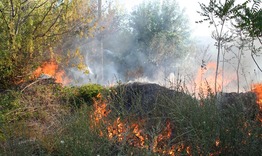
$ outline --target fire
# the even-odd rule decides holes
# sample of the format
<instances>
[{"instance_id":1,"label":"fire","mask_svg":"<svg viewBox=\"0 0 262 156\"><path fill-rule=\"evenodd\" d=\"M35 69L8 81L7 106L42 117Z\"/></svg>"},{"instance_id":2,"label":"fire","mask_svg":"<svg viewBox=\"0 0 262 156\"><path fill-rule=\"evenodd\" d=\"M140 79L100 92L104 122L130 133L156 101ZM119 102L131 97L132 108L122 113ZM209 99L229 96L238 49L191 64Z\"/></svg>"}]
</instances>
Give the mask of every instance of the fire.
<instances>
[{"instance_id":1,"label":"fire","mask_svg":"<svg viewBox=\"0 0 262 156\"><path fill-rule=\"evenodd\" d=\"M194 82L198 85L195 87L199 88L199 91L202 91L204 95L208 95L208 92L214 92L215 90L214 83L215 85L215 79L216 63L212 62L207 63L209 64L203 65L199 68ZM222 68L218 69L217 86L217 91L222 91L222 87L230 85L231 82L236 79L234 74L227 73L226 75L227 77L224 76L224 79L222 76ZM224 84L223 85L223 86L220 85Z\"/></svg>"},{"instance_id":2,"label":"fire","mask_svg":"<svg viewBox=\"0 0 262 156\"><path fill-rule=\"evenodd\" d=\"M252 91L256 93L257 99L257 103L259 107L259 111L260 111L257 117L258 117L259 121L261 121L262 123L262 84L254 84L253 87Z\"/></svg>"},{"instance_id":3,"label":"fire","mask_svg":"<svg viewBox=\"0 0 262 156\"><path fill-rule=\"evenodd\" d=\"M123 122L122 123L119 116L116 121L114 121L113 125L109 125L107 131L108 129L108 135L109 139L113 139L111 138L116 137L118 141L118 142L122 142L124 140L125 136L126 128Z\"/></svg>"},{"instance_id":4,"label":"fire","mask_svg":"<svg viewBox=\"0 0 262 156\"><path fill-rule=\"evenodd\" d=\"M107 106L105 102L102 99L102 97L100 93L97 96L98 100L94 100L94 106L95 110L94 111L94 115L92 117L95 121L96 124L98 124L102 119L108 115L108 113L111 113L109 112L111 111L107 110Z\"/></svg>"},{"instance_id":5,"label":"fire","mask_svg":"<svg viewBox=\"0 0 262 156\"><path fill-rule=\"evenodd\" d=\"M220 141L218 137L215 142L216 147L218 147L220 145Z\"/></svg>"},{"instance_id":6,"label":"fire","mask_svg":"<svg viewBox=\"0 0 262 156\"><path fill-rule=\"evenodd\" d=\"M190 146L187 147L183 144L175 144L170 146L170 142L172 134L172 123L168 120L166 121L166 125L164 129L160 131L160 133L153 137L146 133L146 130L142 127L145 127L145 120L139 120L135 122L129 121L126 119L122 119L118 117L114 120L108 118L110 111L107 105L107 101L103 100L101 94L98 94L97 98L94 101L94 114L91 115L91 119L96 126L96 128L101 128L101 124L105 125L107 128L104 134L101 129L100 136L106 136L111 141L130 145L138 148L152 150L153 152L173 156L185 150L190 156ZM91 128L95 128L92 125Z\"/></svg>"},{"instance_id":7,"label":"fire","mask_svg":"<svg viewBox=\"0 0 262 156\"><path fill-rule=\"evenodd\" d=\"M187 145L183 142L172 142L172 139L175 137L172 131L174 130L175 126L171 121L167 119L164 124L164 128L160 129L160 132L153 134L146 131L146 119L138 119L135 121L131 121L127 119L119 117L112 119L110 115L111 111L109 108L108 101L103 99L100 92L94 100L94 110L90 117L92 122L91 128L93 129L95 128L99 130L101 137L105 137L115 143L127 144L131 146L143 149L151 150L152 152L157 153L161 155L169 155L171 156L180 155L184 152L189 156L193 155L192 152L192 147ZM217 150L209 154L210 156L221 155L221 141L219 135L214 141L214 147ZM198 145L196 148L200 156L201 154L201 149ZM106 129L100 129L105 128Z\"/></svg>"},{"instance_id":8,"label":"fire","mask_svg":"<svg viewBox=\"0 0 262 156\"><path fill-rule=\"evenodd\" d=\"M144 135L141 129L140 129L138 124L134 124L132 125L133 129L133 133L138 139L138 140L134 146L139 147L146 147L144 148L148 149L148 146L145 145L145 140L147 140L149 139L145 136Z\"/></svg>"},{"instance_id":9,"label":"fire","mask_svg":"<svg viewBox=\"0 0 262 156\"><path fill-rule=\"evenodd\" d=\"M62 70L60 70L58 65L56 61L54 60L49 60L51 61L47 61L43 63L42 64L42 65L35 70L32 75L33 78L38 78L41 74L45 74L50 76L56 79L56 81L55 82L64 84L64 85L69 83L71 81L65 76L65 72Z\"/></svg>"}]
</instances>

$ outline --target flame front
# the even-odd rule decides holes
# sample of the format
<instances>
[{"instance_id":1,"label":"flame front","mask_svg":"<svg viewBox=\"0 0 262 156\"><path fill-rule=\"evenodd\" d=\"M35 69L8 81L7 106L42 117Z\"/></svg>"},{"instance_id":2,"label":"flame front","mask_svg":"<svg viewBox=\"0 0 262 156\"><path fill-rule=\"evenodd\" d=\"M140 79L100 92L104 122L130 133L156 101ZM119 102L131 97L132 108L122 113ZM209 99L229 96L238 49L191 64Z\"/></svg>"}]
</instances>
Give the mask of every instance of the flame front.
<instances>
[{"instance_id":1,"label":"flame front","mask_svg":"<svg viewBox=\"0 0 262 156\"><path fill-rule=\"evenodd\" d=\"M107 105L107 101L103 100L101 94L98 94L97 98L94 101L94 114L91 115L91 118L97 129L98 128L102 128L101 123L107 127L105 134L100 129L100 136L105 136L111 141L130 145L138 148L152 150L153 152L172 156L176 155L184 150L190 155L190 146L186 147L184 144L178 143L170 146L170 142L172 134L172 126L170 120L166 121L166 126L161 130L159 134L157 134L153 137L146 133L145 126L145 120L139 120L134 122L118 117L114 120L110 119L108 116L111 111ZM92 124L90 128L95 128Z\"/></svg>"},{"instance_id":2,"label":"flame front","mask_svg":"<svg viewBox=\"0 0 262 156\"><path fill-rule=\"evenodd\" d=\"M94 110L92 115L91 113L91 120L93 124L91 125L91 129L97 129L101 137L105 137L114 143L133 146L137 148L149 150L160 155L168 155L172 156L185 154L188 155L193 155L194 152L198 153L198 155L203 155L201 145L195 145L195 147L189 142L183 140L179 142L174 140L176 140L177 136L174 136L176 131L175 124L167 118L164 124L162 124L163 128L153 129L155 133L152 133L151 128L148 128L149 120L137 118L134 122L134 119L120 117L116 117L110 113L112 112L108 104L108 101L102 99L101 93L97 97L94 101ZM212 151L207 155L211 156L215 156L220 155L227 150L227 147L223 147L224 142L221 139L219 135L213 140ZM258 118L261 122L262 116L261 117L262 108L262 84L258 85L255 85L253 90L257 95L257 103L259 104L260 112ZM250 127L246 121L243 127L243 131ZM246 132L247 136L250 137L253 135L251 130ZM246 140L243 140L241 144L246 145ZM229 131L225 128L226 132Z\"/></svg>"},{"instance_id":3,"label":"flame front","mask_svg":"<svg viewBox=\"0 0 262 156\"><path fill-rule=\"evenodd\" d=\"M65 76L65 72L62 70L60 70L58 65L56 61L55 60L52 60L42 63L42 65L35 70L32 75L33 78L37 78L40 77L41 74L45 74L50 76L54 78L55 78L55 82L64 84L64 85L69 83L71 81Z\"/></svg>"},{"instance_id":4,"label":"flame front","mask_svg":"<svg viewBox=\"0 0 262 156\"><path fill-rule=\"evenodd\" d=\"M257 117L260 122L262 122L262 84L254 84L253 87L252 91L256 93L257 99L257 103L259 107L259 115L258 113Z\"/></svg>"}]
</instances>

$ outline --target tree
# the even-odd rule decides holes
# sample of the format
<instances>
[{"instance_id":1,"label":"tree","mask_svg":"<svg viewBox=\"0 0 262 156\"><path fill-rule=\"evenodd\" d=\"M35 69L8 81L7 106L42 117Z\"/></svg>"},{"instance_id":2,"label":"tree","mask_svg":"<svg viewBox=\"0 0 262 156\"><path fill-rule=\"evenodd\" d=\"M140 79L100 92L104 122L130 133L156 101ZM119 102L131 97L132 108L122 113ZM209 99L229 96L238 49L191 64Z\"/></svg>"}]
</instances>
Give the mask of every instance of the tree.
<instances>
[{"instance_id":1,"label":"tree","mask_svg":"<svg viewBox=\"0 0 262 156\"><path fill-rule=\"evenodd\" d=\"M137 50L140 52L145 53L149 60L150 61L156 64L160 62L166 57L175 56L173 57L180 58L185 55L186 46L189 38L189 28L187 24L187 21L183 13L180 9L176 1L170 0L164 0L162 1L153 1L145 2L139 5L132 13L130 20L130 26L132 29L136 39L138 46Z\"/></svg>"},{"instance_id":2,"label":"tree","mask_svg":"<svg viewBox=\"0 0 262 156\"><path fill-rule=\"evenodd\" d=\"M160 2L155 1L144 2L138 6L131 14L129 25L130 25L135 40L136 50L135 48L136 53L141 53L145 54L147 62L151 63L156 66L165 66L168 64L170 69L172 70L171 64L175 63L175 59L181 58L186 55L186 51L189 41L189 28L187 24L187 21L183 13L180 9L176 1L172 0L164 0Z\"/></svg>"},{"instance_id":3,"label":"tree","mask_svg":"<svg viewBox=\"0 0 262 156\"><path fill-rule=\"evenodd\" d=\"M262 33L262 11L261 6L262 2L259 0L247 0L246 2L242 4L242 8L238 10L236 10L235 14L234 12L237 23L235 26L235 28L240 29L246 33L249 37L254 37L259 40L260 44L262 44L262 39L261 41Z\"/></svg>"},{"instance_id":4,"label":"tree","mask_svg":"<svg viewBox=\"0 0 262 156\"><path fill-rule=\"evenodd\" d=\"M218 50L217 53L217 63L215 79L215 94L217 91L217 80L220 57L220 54L223 47L226 48L228 43L238 41L238 40L242 43L238 43L238 48L240 52L237 57L239 60L236 69L238 81L238 92L239 90L239 71L241 59L242 52L248 40L250 45L248 50L251 50L251 55L258 68L262 71L258 64L252 55L260 51L261 47L256 48L254 44L255 38L256 38L261 42L262 28L261 24L262 16L261 6L260 8L261 1L255 0L248 0L242 3L236 4L235 0L223 0L225 1L217 0L210 0L209 5L206 5L202 3L199 3L202 11L197 12L205 19L197 22L201 23L204 21L209 21L210 25L214 26L215 30L211 36L217 41L216 45ZM225 31L225 27L226 23L230 25L230 31L228 30ZM251 7L247 7L250 5L251 3ZM237 36L233 35L237 34Z\"/></svg>"},{"instance_id":5,"label":"tree","mask_svg":"<svg viewBox=\"0 0 262 156\"><path fill-rule=\"evenodd\" d=\"M186 20L183 13L179 8L177 3L175 1L165 0L163 3L148 1L138 5L131 13L127 13L116 7L113 3L111 9L104 9L107 11L102 14L101 22L105 28L98 34L97 34L95 39L99 40L99 36L103 35L104 62L105 66L104 70L110 70L111 74L107 71L103 71L105 72L104 76L105 78L103 83L108 83L111 76L124 81L133 80L142 77L148 77L153 79L153 76L157 75L156 71L166 66L169 66L170 71L174 72L174 66L176 62L176 59L181 58L187 54L187 49L189 38L189 31ZM101 55L97 56L97 51L92 55L88 54L89 62L94 67L93 71L98 78L101 78L101 63L97 64L97 60L101 58ZM95 49L100 45L97 44L89 45Z\"/></svg>"},{"instance_id":6,"label":"tree","mask_svg":"<svg viewBox=\"0 0 262 156\"><path fill-rule=\"evenodd\" d=\"M257 62L254 56L258 56L258 53L261 51L262 47L262 11L261 7L262 2L259 0L252 0L254 1L249 0L242 4L242 9L240 9L235 12L235 16L236 24L234 24L234 26L237 30L242 32L242 33L246 35L244 36L250 39L250 42L251 56L256 65L261 72L262 72L262 70L258 63ZM255 46L255 42L257 39L260 43L260 45L258 48Z\"/></svg>"},{"instance_id":7,"label":"tree","mask_svg":"<svg viewBox=\"0 0 262 156\"><path fill-rule=\"evenodd\" d=\"M93 17L91 14L90 6L81 0L40 0L36 1L26 0L2 0L0 3L0 43L1 41L0 50L0 76L1 74L0 87L7 88L24 80L30 76L32 72L42 61L56 57L58 55L54 52L54 48L62 44L64 38L70 35L80 34L90 28Z\"/></svg>"},{"instance_id":8,"label":"tree","mask_svg":"<svg viewBox=\"0 0 262 156\"><path fill-rule=\"evenodd\" d=\"M208 21L215 29L212 34L212 38L216 39L217 55L215 81L215 93L217 93L217 82L219 65L220 59L220 55L222 50L223 44L230 41L233 37L226 31L225 30L225 25L230 22L231 19L234 18L234 13L242 7L241 5L235 6L235 0L226 0L222 2L221 0L210 0L209 5L205 5L204 3L199 3L202 11L198 11L199 14L204 17L204 19L197 22L197 23L201 23L204 21Z\"/></svg>"}]
</instances>

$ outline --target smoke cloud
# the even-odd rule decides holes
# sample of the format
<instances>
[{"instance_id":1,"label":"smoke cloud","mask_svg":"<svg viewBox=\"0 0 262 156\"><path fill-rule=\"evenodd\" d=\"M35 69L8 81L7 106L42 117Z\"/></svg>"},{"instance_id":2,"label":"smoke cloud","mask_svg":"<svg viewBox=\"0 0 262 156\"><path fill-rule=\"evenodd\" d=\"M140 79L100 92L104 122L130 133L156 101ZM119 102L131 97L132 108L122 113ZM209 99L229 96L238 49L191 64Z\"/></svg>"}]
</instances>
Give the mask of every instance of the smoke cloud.
<instances>
[{"instance_id":1,"label":"smoke cloud","mask_svg":"<svg viewBox=\"0 0 262 156\"><path fill-rule=\"evenodd\" d=\"M80 71L74 68L68 69L68 74L73 80L71 85L80 85L88 83L96 83L104 85L117 84L115 83L122 82L124 83L132 81L152 82L167 86L171 84L177 83L179 79L186 82L189 89L193 91L196 85L196 80L200 71L210 74L203 74L202 81L204 82L209 77L214 77L214 69L202 67L211 62L215 62L216 58L216 50L213 39L211 37L203 36L194 36L194 39L189 36L190 40L185 49L185 56L181 57L171 56L168 55L157 61L150 59L144 49L137 50L138 40L129 34L124 34L119 30L114 28L119 28L115 25L127 25L128 21L127 17L129 13L125 12L113 18L109 25L105 22L99 24L110 29L105 28L105 30L101 33L97 33L94 38L85 39L83 38L78 38L73 41L77 44L81 42L81 46L78 47L85 57L85 62L88 66L89 74L84 74ZM240 72L239 72L241 83L241 91L250 90L250 83L256 83L262 80L261 74L259 73L250 56L250 52L246 52L242 59ZM228 60L224 65L224 78L227 79L224 83L224 90L229 92L236 91L237 82L235 77L237 60L234 54L226 53L226 57ZM124 20L120 21L116 20L121 16L125 16ZM261 58L258 58L257 62L262 62ZM223 75L221 71L219 75ZM132 30L132 28L125 27Z\"/></svg>"}]
</instances>

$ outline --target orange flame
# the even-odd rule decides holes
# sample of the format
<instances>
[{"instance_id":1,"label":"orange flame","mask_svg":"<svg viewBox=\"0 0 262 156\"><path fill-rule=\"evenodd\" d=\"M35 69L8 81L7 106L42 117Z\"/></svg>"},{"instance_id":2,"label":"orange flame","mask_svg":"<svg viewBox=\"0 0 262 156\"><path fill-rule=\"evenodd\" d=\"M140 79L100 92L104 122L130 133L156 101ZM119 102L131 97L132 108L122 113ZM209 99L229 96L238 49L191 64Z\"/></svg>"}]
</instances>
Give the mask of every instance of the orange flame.
<instances>
[{"instance_id":1,"label":"orange flame","mask_svg":"<svg viewBox=\"0 0 262 156\"><path fill-rule=\"evenodd\" d=\"M55 60L52 60L42 63L42 65L35 70L32 75L33 78L37 78L40 77L41 74L45 74L50 76L54 78L55 78L55 82L64 84L64 85L69 83L71 81L65 76L65 72L62 70L60 70L58 65L56 61Z\"/></svg>"},{"instance_id":2,"label":"orange flame","mask_svg":"<svg viewBox=\"0 0 262 156\"><path fill-rule=\"evenodd\" d=\"M169 156L181 155L183 152L190 156L193 155L192 153L193 146L187 145L187 141L182 143L172 142L172 135L174 135L172 132L175 128L173 123L169 120L166 121L165 126L160 132L152 135L152 133L148 134L146 130L146 124L145 120L138 119L137 121L133 122L129 121L129 120L118 117L115 119L111 119L109 115L111 111L108 106L107 101L102 99L102 95L98 94L97 98L94 101L94 114L91 115L91 120L96 124L91 126L91 128L99 128L106 127L102 133L102 129L97 129L100 130L100 135L107 138L115 143L128 144L128 145L142 149L150 150L155 153L162 155L171 155ZM213 144L213 150L207 155L214 156L221 155L222 151L223 151L222 146L222 142L218 135ZM259 85L255 85L254 90L257 94L259 104L261 109L262 84ZM196 149L198 153L198 155L202 155L201 147L196 145ZM243 127L249 127L246 123ZM99 123L104 123L101 127ZM249 137L251 134L251 132L248 132ZM245 144L245 142L242 143Z\"/></svg>"},{"instance_id":3,"label":"orange flame","mask_svg":"<svg viewBox=\"0 0 262 156\"><path fill-rule=\"evenodd\" d=\"M100 93L97 96L98 100L94 100L94 115L92 117L95 121L96 124L98 124L102 119L108 115L108 113L111 113L109 112L111 111L107 110L107 106L105 102L106 101L104 101L101 99L102 97Z\"/></svg>"},{"instance_id":4,"label":"orange flame","mask_svg":"<svg viewBox=\"0 0 262 156\"><path fill-rule=\"evenodd\" d=\"M215 85L215 79L216 63L212 62L210 62L204 66L201 66L198 70L197 74L195 78L195 82L200 91L203 91L203 93L205 96L209 94L208 93L209 91L214 92L215 90L214 83ZM225 86L229 85L232 81L236 79L236 76L233 74L227 73L227 77L224 77L223 79L221 72L222 74L222 70L220 67L218 70L217 85L217 91L221 91L222 89L222 82L224 87ZM211 90L208 89L210 88Z\"/></svg>"},{"instance_id":5,"label":"orange flame","mask_svg":"<svg viewBox=\"0 0 262 156\"><path fill-rule=\"evenodd\" d=\"M148 140L147 136L144 135L142 130L140 129L138 124L134 124L132 125L133 129L133 133L137 138L138 141L135 141L135 143L133 145L137 147L143 147L147 149L149 148L147 147L149 146L145 145L145 140Z\"/></svg>"},{"instance_id":6,"label":"orange flame","mask_svg":"<svg viewBox=\"0 0 262 156\"><path fill-rule=\"evenodd\" d=\"M259 115L258 113L257 117L260 122L262 122L262 84L254 84L253 87L252 91L256 93L257 99L257 103L259 107Z\"/></svg>"},{"instance_id":7,"label":"orange flame","mask_svg":"<svg viewBox=\"0 0 262 156\"><path fill-rule=\"evenodd\" d=\"M105 136L110 140L115 141L119 143L126 143L132 146L137 147L143 149L151 149L153 152L173 156L185 149L190 156L190 147L185 147L184 144L177 144L170 146L170 141L172 133L172 126L170 121L166 121L166 127L158 134L155 137L151 138L149 136L142 127L146 126L145 125L145 121L142 120L136 121L138 123L133 123L119 117L113 121L107 117L111 111L108 109L107 102L103 100L101 94L98 94L96 99L94 99L94 114L91 115L91 118L97 128L101 128L99 123L103 123L107 128L106 134L103 134L102 130L100 130L100 136ZM95 128L92 124L90 128Z\"/></svg>"}]
</instances>

